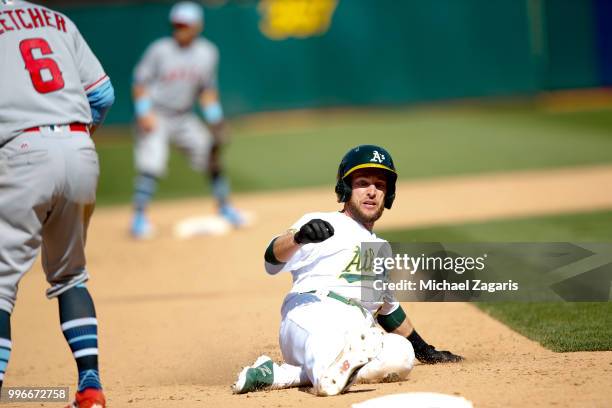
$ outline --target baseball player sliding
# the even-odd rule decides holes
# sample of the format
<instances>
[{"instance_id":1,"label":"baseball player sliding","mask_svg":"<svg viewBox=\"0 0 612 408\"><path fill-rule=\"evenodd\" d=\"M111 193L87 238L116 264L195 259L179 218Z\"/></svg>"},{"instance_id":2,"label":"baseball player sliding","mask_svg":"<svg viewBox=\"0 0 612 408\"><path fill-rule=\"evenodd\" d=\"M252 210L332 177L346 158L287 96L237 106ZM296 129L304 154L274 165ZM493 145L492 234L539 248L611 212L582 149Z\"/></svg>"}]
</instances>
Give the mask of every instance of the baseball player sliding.
<instances>
[{"instance_id":1,"label":"baseball player sliding","mask_svg":"<svg viewBox=\"0 0 612 408\"><path fill-rule=\"evenodd\" d=\"M243 216L228 203L229 186L223 175L220 158L220 149L224 139L224 119L217 88L217 68L219 57L218 50L214 44L199 36L203 28L203 10L198 4L190 2L179 2L170 11L170 21L173 27L173 37L159 39L149 46L135 69L133 93L138 128L135 146L135 164L138 175L135 182L134 213L131 229L132 235L137 238L151 237L152 227L144 213L156 190L159 178L166 172L169 143L174 143L189 159L192 168L210 178L213 193L218 203L219 213L234 226L241 226L244 222ZM192 111L195 101L199 101L204 116L209 126L210 132Z\"/></svg>"},{"instance_id":2,"label":"baseball player sliding","mask_svg":"<svg viewBox=\"0 0 612 408\"><path fill-rule=\"evenodd\" d=\"M19 282L32 265L42 244L42 265L50 286L46 293L49 298L58 298L61 328L76 361L78 376L76 399L70 406L76 408L106 407L98 369L97 323L94 304L85 284L88 279L84 249L88 224L94 208L99 169L98 159L94 144L90 136L101 123L114 100L114 92L110 80L72 21L61 13L24 1L1 0L0 8L0 145L0 388L6 371L12 347L10 321Z\"/></svg>"},{"instance_id":3,"label":"baseball player sliding","mask_svg":"<svg viewBox=\"0 0 612 408\"><path fill-rule=\"evenodd\" d=\"M355 381L371 383L406 379L412 368L415 356L420 362L429 364L461 361L462 357L447 351L439 351L424 341L416 331L398 302L391 298L382 302L361 302L362 279L360 262L355 260L362 242L385 242L372 232L375 223L382 215L384 208L391 209L395 196L396 172L390 153L381 147L372 145L363 145L351 149L343 158L339 166L335 191L339 201L345 204L340 212L306 214L291 227L289 231L273 239L265 251L265 269L271 275L287 270L293 275L293 286L283 303L281 311L280 346L285 363L279 366L266 356L259 357L253 365L242 369L234 386L234 393L244 393L267 388L285 388L312 384L315 394L322 396L337 395L347 390Z\"/></svg>"}]
</instances>

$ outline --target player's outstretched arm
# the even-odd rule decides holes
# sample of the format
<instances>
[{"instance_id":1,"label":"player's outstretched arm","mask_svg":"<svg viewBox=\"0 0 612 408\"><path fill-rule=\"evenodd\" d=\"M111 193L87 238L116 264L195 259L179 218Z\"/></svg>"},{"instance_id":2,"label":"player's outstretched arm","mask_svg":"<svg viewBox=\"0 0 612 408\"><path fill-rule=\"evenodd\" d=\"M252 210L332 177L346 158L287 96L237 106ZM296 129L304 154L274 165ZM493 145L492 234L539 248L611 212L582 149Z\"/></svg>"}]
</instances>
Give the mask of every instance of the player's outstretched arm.
<instances>
[{"instance_id":1,"label":"player's outstretched arm","mask_svg":"<svg viewBox=\"0 0 612 408\"><path fill-rule=\"evenodd\" d=\"M294 231L289 231L284 234L279 236L272 241L266 250L265 257L266 262L276 265L284 264L298 251L301 245L295 242L294 237Z\"/></svg>"},{"instance_id":2,"label":"player's outstretched arm","mask_svg":"<svg viewBox=\"0 0 612 408\"><path fill-rule=\"evenodd\" d=\"M312 219L306 223L297 231L291 230L273 240L266 250L265 259L268 263L275 265L286 263L299 249L302 245L312 243L318 243L326 240L335 234L332 226L329 222L319 219Z\"/></svg>"}]
</instances>

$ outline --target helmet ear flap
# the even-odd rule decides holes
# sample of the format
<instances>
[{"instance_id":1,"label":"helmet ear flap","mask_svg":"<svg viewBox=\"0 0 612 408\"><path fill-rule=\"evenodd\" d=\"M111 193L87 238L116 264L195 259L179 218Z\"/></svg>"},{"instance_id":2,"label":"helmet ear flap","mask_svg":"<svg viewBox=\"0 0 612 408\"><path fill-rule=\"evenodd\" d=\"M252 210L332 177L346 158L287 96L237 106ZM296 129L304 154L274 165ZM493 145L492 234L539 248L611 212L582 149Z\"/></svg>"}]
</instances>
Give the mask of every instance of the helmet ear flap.
<instances>
[{"instance_id":1,"label":"helmet ear flap","mask_svg":"<svg viewBox=\"0 0 612 408\"><path fill-rule=\"evenodd\" d=\"M395 198L395 192L391 193L393 194L388 194L385 196L384 203L385 208L390 209L391 209L393 202Z\"/></svg>"},{"instance_id":2,"label":"helmet ear flap","mask_svg":"<svg viewBox=\"0 0 612 408\"><path fill-rule=\"evenodd\" d=\"M350 185L343 179L339 178L337 181L335 188L335 191L337 195L338 202L347 202L350 198L352 190Z\"/></svg>"},{"instance_id":3,"label":"helmet ear flap","mask_svg":"<svg viewBox=\"0 0 612 408\"><path fill-rule=\"evenodd\" d=\"M385 208L390 209L392 209L391 208L396 196L396 185L397 175L394 173L390 173L389 171L388 176L388 189L384 199L384 204Z\"/></svg>"}]
</instances>

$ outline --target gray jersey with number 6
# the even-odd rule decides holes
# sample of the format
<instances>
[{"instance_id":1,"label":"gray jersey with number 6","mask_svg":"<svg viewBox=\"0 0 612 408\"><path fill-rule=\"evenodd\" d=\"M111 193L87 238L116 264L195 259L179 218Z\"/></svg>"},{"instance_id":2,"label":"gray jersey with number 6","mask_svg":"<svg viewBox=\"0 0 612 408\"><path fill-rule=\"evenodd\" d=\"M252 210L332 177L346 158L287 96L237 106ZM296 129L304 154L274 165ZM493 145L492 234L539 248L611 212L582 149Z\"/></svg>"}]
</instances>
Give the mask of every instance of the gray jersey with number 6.
<instances>
[{"instance_id":1,"label":"gray jersey with number 6","mask_svg":"<svg viewBox=\"0 0 612 408\"><path fill-rule=\"evenodd\" d=\"M86 94L108 80L100 63L82 37L74 23L64 15L41 6L23 1L0 2L0 87L0 146L15 137L24 129L36 126L76 123L91 123L92 117Z\"/></svg>"}]
</instances>

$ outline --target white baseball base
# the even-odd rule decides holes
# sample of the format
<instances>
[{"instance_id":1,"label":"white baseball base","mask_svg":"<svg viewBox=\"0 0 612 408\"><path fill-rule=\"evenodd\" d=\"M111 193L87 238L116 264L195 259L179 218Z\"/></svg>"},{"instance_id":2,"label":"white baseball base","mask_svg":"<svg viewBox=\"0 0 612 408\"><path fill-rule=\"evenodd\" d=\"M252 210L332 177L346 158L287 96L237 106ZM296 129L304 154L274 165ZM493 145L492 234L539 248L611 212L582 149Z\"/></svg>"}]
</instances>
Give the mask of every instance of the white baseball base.
<instances>
[{"instance_id":1,"label":"white baseball base","mask_svg":"<svg viewBox=\"0 0 612 408\"><path fill-rule=\"evenodd\" d=\"M207 216L200 216L187 218L180 221L174 225L173 232L174 237L178 239L187 239L199 236L219 236L228 234L234 228L229 222L219 215L209 215ZM245 225L242 227L247 227L253 224L255 218L253 213L240 211L246 221Z\"/></svg>"},{"instance_id":2,"label":"white baseball base","mask_svg":"<svg viewBox=\"0 0 612 408\"><path fill-rule=\"evenodd\" d=\"M409 393L393 394L368 400L358 403L352 405L352 408L404 408L408 407L413 408L473 408L473 404L468 400L463 397L431 392L413 392Z\"/></svg>"}]
</instances>

